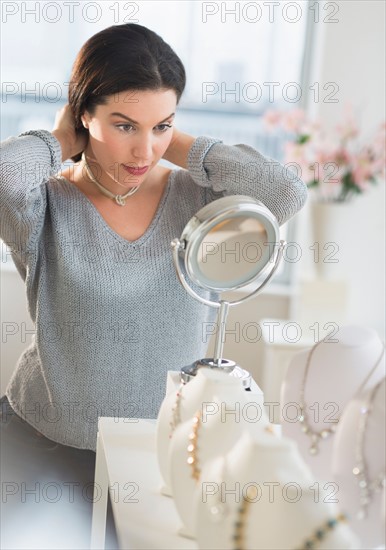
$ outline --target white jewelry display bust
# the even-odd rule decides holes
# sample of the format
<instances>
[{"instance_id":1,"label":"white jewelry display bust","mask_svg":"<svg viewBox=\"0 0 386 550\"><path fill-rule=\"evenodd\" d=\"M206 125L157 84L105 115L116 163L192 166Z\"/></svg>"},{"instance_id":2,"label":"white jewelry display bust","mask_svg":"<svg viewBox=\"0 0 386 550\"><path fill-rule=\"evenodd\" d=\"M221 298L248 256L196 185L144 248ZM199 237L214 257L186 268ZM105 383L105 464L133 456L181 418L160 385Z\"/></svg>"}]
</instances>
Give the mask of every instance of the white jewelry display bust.
<instances>
[{"instance_id":1,"label":"white jewelry display bust","mask_svg":"<svg viewBox=\"0 0 386 550\"><path fill-rule=\"evenodd\" d=\"M350 402L342 415L336 435L332 461L333 476L339 486L339 499L342 510L352 519L351 526L360 538L364 549L385 546L385 496L384 487L377 492L372 493L367 509L367 516L363 519L356 519L360 510L361 494L357 479L352 472L358 463L357 456L357 445L361 443L361 436L359 428L365 405L368 401L372 390L369 389ZM385 380L376 391L370 408L362 442L368 480L373 481L381 474L385 475Z\"/></svg>"},{"instance_id":2,"label":"white jewelry display bust","mask_svg":"<svg viewBox=\"0 0 386 550\"><path fill-rule=\"evenodd\" d=\"M246 431L235 447L225 456L225 460L218 458L207 463L202 472L200 483L201 488L195 491L195 531L199 547L206 550L212 549L223 550L239 548L234 539L237 523L240 519L238 512L242 498L246 493L246 489L253 486L257 488L257 501L250 504L247 512L241 518L243 525L243 549L288 549L301 548L305 540L311 537L315 530L321 528L326 520L334 518L340 513L335 504L326 502L326 496L302 459L295 443L287 439L280 439L269 434L260 432L253 435ZM321 549L350 549L359 548L359 542L348 526L343 523L339 523L317 546ZM225 510L222 515L214 517L210 510L218 501L221 491Z\"/></svg>"},{"instance_id":3,"label":"white jewelry display bust","mask_svg":"<svg viewBox=\"0 0 386 550\"><path fill-rule=\"evenodd\" d=\"M335 425L347 403L352 399L381 356L383 345L374 329L352 325L341 328L330 340L339 340L335 342L321 342L312 357L305 385L304 396L307 406L308 422L316 432ZM296 354L290 363L282 386L281 399L282 423L283 435L295 440L304 459L318 478L327 481L333 481L331 462L334 440L336 434L320 441L318 454L310 455L311 438L301 431L301 423L296 418L296 410L299 410L301 391L309 350ZM384 371L384 356L363 388L370 387L382 378Z\"/></svg>"},{"instance_id":4,"label":"white jewelry display bust","mask_svg":"<svg viewBox=\"0 0 386 550\"><path fill-rule=\"evenodd\" d=\"M207 403L206 407L208 412L215 396L219 396L224 403L238 402L240 406L251 401L261 400L262 402L257 404L262 412L261 422L268 423L263 404L263 396L258 395L244 390L240 379L230 376L222 371L208 368L201 368L193 380L183 386L180 392L180 397L177 397L176 392L172 392L166 396L160 408L157 420L156 433L156 439L157 457L161 475L165 483L162 493L171 495L168 457L170 444L174 436L171 426L173 415L173 408L178 400L181 423L193 418L198 409L202 410L203 403ZM239 414L243 416L242 409Z\"/></svg>"},{"instance_id":5,"label":"white jewelry display bust","mask_svg":"<svg viewBox=\"0 0 386 550\"><path fill-rule=\"evenodd\" d=\"M201 407L199 420L195 422L197 437L193 439L189 437L194 430L194 422L192 418L177 427L169 448L169 473L172 492L177 510L186 529L181 532L188 536L194 537L194 494L200 487L199 476L202 469L208 461L219 455L225 455L230 449L236 445L245 431L261 431L267 424L265 417L257 424L248 422L246 415L238 414L239 406L247 403L244 389L241 394L237 393L213 397L210 404L210 408ZM186 462L189 456L194 456L194 467ZM187 448L192 443L194 448L193 452L189 453ZM198 479L192 477L195 470ZM206 414L209 409L210 414Z\"/></svg>"}]
</instances>

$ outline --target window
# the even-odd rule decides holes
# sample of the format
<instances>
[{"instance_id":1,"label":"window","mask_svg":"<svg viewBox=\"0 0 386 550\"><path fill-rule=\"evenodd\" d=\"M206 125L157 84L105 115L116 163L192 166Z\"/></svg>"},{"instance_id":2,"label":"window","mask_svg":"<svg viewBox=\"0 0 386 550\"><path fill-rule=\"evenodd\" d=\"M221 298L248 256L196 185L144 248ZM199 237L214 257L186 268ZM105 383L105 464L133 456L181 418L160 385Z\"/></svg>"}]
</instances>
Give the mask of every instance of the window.
<instances>
[{"instance_id":1,"label":"window","mask_svg":"<svg viewBox=\"0 0 386 550\"><path fill-rule=\"evenodd\" d=\"M51 130L56 112L67 100L68 85L72 64L81 45L92 35L110 25L132 22L147 26L162 36L176 51L184 63L187 74L187 86L177 111L176 124L189 134L216 136L228 144L245 143L257 148L264 154L281 160L281 135L269 136L262 127L261 117L267 108L287 108L299 106L304 98L302 67L306 44L308 14L304 2L290 2L277 6L278 2L162 1L141 1L134 2L103 1L95 2L38 2L4 3L2 13L2 94L1 103L2 117L1 140L35 127ZM282 267L275 276L276 281L289 282L288 266ZM283 229L283 237L289 239L287 231L292 231L291 223Z\"/></svg>"}]
</instances>

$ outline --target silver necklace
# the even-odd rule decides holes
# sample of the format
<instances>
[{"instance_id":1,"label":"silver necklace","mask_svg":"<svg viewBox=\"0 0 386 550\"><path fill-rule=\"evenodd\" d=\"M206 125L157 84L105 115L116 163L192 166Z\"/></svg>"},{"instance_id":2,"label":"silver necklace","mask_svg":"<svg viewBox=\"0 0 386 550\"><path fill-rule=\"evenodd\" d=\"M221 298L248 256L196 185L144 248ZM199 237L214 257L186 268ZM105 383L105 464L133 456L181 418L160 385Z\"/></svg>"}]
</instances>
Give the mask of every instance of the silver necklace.
<instances>
[{"instance_id":1,"label":"silver necklace","mask_svg":"<svg viewBox=\"0 0 386 550\"><path fill-rule=\"evenodd\" d=\"M111 192L99 183L94 176L86 160L84 152L82 152L82 159L86 168L88 174L90 178L104 195L108 197L113 199L118 205L123 206L126 204L126 199L133 194L138 190L140 186L133 187L129 192L123 195L116 195Z\"/></svg>"},{"instance_id":2,"label":"silver necklace","mask_svg":"<svg viewBox=\"0 0 386 550\"><path fill-rule=\"evenodd\" d=\"M362 520L366 518L368 513L368 507L374 492L379 492L385 485L385 472L380 472L375 479L370 480L368 476L368 469L364 454L364 442L368 420L372 409L374 398L380 386L386 381L383 377L374 387L370 393L365 403L361 405L357 439L356 444L356 457L355 455L356 465L352 471L358 484L360 492L360 509L357 515L358 520Z\"/></svg>"},{"instance_id":3,"label":"silver necklace","mask_svg":"<svg viewBox=\"0 0 386 550\"><path fill-rule=\"evenodd\" d=\"M337 424L339 423L340 415L336 420L333 426L317 431L308 423L307 414L306 410L307 406L304 395L307 376L310 366L311 360L316 348L327 339L331 335L327 335L325 338L315 344L311 349L308 356L303 378L300 397L300 413L299 420L301 427L303 433L311 438L311 445L309 451L311 455L316 455L319 451L319 444L321 439L327 439L335 433ZM385 349L385 345L383 342L383 347L381 355L357 391L354 395L358 395L366 384L382 359Z\"/></svg>"}]
</instances>

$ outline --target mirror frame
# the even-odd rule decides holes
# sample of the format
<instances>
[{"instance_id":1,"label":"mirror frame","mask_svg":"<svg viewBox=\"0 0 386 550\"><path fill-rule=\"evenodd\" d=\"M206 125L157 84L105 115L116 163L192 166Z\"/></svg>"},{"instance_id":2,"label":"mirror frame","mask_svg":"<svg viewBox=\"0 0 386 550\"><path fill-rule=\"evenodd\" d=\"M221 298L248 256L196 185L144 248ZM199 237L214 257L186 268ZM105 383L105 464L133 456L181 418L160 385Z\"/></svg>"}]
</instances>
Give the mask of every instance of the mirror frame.
<instances>
[{"instance_id":1,"label":"mirror frame","mask_svg":"<svg viewBox=\"0 0 386 550\"><path fill-rule=\"evenodd\" d=\"M184 260L185 269L191 281L200 287L210 291L220 292L236 290L248 285L257 278L263 277L272 267L274 257L277 252L276 247L280 241L280 232L278 223L274 215L259 201L251 197L243 195L231 195L211 202L198 211L185 226L180 239L184 246L180 253ZM211 229L225 221L243 216L257 219L265 229L267 236L267 243L272 243L272 250L267 250L263 267L258 267L251 271L245 279L238 283L229 284L225 282L221 284L213 284L207 279L198 266L197 255L199 248Z\"/></svg>"}]
</instances>

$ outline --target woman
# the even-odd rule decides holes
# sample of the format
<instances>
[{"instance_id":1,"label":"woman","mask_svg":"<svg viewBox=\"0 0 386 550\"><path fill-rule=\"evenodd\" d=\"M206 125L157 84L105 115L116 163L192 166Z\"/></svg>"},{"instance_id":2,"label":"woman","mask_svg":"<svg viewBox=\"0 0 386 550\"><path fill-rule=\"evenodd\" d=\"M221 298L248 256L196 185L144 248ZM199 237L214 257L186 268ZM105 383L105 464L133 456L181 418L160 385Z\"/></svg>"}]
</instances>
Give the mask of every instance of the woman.
<instances>
[{"instance_id":1,"label":"woman","mask_svg":"<svg viewBox=\"0 0 386 550\"><path fill-rule=\"evenodd\" d=\"M62 452L95 452L98 416L140 417L155 418L164 395L167 370L175 370L205 355L207 343L203 337L204 323L213 321L217 313L189 297L178 281L173 267L170 241L180 235L188 220L205 204L227 194L243 194L255 197L265 204L282 224L302 207L306 199L306 185L248 145L229 146L214 138L184 134L172 126L177 106L185 86L185 71L180 59L157 34L139 25L125 24L108 28L91 37L83 46L74 63L69 90L69 104L59 111L52 131L31 130L2 143L1 208L1 237L11 248L14 261L26 285L29 309L36 331L33 341L20 358L3 400L9 411L26 421L25 428L40 434L43 441ZM23 177L23 167L38 166L35 178ZM162 157L183 169L171 170L157 164ZM75 165L60 174L61 162L71 158Z\"/></svg>"}]
</instances>

